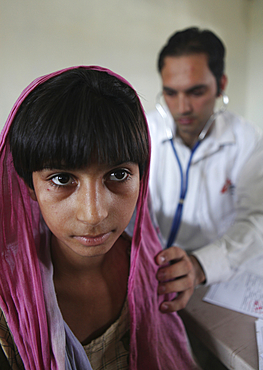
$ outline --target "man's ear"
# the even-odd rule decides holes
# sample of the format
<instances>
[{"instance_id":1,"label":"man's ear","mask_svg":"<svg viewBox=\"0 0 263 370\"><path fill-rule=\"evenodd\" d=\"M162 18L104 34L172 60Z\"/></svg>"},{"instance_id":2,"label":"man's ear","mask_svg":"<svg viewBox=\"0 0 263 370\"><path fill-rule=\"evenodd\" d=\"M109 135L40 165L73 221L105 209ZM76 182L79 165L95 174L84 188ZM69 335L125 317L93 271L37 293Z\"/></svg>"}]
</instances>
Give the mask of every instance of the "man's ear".
<instances>
[{"instance_id":1,"label":"man's ear","mask_svg":"<svg viewBox=\"0 0 263 370\"><path fill-rule=\"evenodd\" d=\"M219 87L220 87L220 91L225 91L227 85L228 79L226 75L224 74L223 74L220 80Z\"/></svg>"},{"instance_id":2,"label":"man's ear","mask_svg":"<svg viewBox=\"0 0 263 370\"><path fill-rule=\"evenodd\" d=\"M30 196L32 200L37 201L36 195L34 189L33 189L27 185L27 186L29 193Z\"/></svg>"}]
</instances>

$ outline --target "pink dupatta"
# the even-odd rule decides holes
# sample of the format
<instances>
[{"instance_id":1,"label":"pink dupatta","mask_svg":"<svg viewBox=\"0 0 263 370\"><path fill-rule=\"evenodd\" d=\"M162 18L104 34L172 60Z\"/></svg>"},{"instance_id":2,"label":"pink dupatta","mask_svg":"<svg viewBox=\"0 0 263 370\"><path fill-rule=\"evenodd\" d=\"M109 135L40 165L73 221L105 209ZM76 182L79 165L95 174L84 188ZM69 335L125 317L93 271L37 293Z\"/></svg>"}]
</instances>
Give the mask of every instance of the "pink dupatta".
<instances>
[{"instance_id":1,"label":"pink dupatta","mask_svg":"<svg viewBox=\"0 0 263 370\"><path fill-rule=\"evenodd\" d=\"M68 68L36 79L24 90L12 109L0 138L0 163L1 179L0 194L1 198L0 269L1 273L0 284L0 306L4 313L25 367L25 369L36 370L88 369L89 364L83 365L86 360L77 361L69 366L66 351L67 343L69 339L57 302L52 279L53 272L49 249L49 233L42 219L36 202L31 201L26 187L23 181L15 172L7 138L10 126L19 107L28 94L37 86L52 77L64 72ZM149 163L141 182L131 253L131 264L128 285L128 299L130 315L130 370L193 369L195 366L188 352L186 336L181 320L176 313L168 314L161 314L158 307L161 301L157 294L157 282L156 277L157 267L154 261L155 255L162 249L150 219L147 203ZM82 357L84 352L80 343L75 341L72 358L77 357L79 352ZM86 68L106 72L115 76L128 85L126 80L107 69L91 66Z\"/></svg>"}]
</instances>

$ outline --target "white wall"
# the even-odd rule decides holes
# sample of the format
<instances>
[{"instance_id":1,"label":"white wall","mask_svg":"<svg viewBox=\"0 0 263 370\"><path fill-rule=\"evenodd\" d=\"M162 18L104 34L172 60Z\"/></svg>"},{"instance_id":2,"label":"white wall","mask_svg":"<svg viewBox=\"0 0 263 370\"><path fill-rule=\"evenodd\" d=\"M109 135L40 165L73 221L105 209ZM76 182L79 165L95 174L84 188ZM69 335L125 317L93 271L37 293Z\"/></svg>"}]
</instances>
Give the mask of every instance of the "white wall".
<instances>
[{"instance_id":1,"label":"white wall","mask_svg":"<svg viewBox=\"0 0 263 370\"><path fill-rule=\"evenodd\" d=\"M248 119L256 123L263 128L263 21L262 23L263 15L263 0L253 0L251 5L251 9L249 22L250 22L249 42L248 65L248 77L247 94L246 115Z\"/></svg>"},{"instance_id":2,"label":"white wall","mask_svg":"<svg viewBox=\"0 0 263 370\"><path fill-rule=\"evenodd\" d=\"M251 115L251 109L247 104L248 94L250 105L254 102L252 85L257 82L255 73L249 71L254 62L256 36L261 25L253 26L253 17L257 19L257 7L263 8L259 0L91 0L0 0L0 128L2 127L15 100L25 86L38 76L70 65L89 64L98 64L112 69L125 77L132 83L139 93L146 111L153 108L156 95L160 88L160 81L156 69L157 54L169 36L178 29L195 25L214 30L224 41L227 47L226 70L229 77L229 84L227 91L230 97L230 108L243 115ZM254 120L257 124L257 114ZM263 68L257 63L257 67Z\"/></svg>"}]
</instances>

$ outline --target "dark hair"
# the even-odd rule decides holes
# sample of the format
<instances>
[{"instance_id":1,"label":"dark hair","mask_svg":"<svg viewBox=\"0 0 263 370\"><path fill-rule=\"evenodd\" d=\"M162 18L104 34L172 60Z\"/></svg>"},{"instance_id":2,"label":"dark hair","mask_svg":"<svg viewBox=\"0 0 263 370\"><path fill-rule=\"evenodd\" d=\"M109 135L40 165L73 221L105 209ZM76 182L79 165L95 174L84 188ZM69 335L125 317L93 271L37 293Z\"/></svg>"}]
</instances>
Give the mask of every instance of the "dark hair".
<instances>
[{"instance_id":1,"label":"dark hair","mask_svg":"<svg viewBox=\"0 0 263 370\"><path fill-rule=\"evenodd\" d=\"M142 176L149 154L147 126L139 100L134 90L116 77L104 72L79 67L69 70L51 78L37 87L25 98L14 119L10 129L9 138L14 166L17 172L32 189L32 172L38 171L44 168L80 168L89 164L94 160L100 163L116 164L129 161L138 163L141 176Z\"/></svg>"},{"instance_id":2,"label":"dark hair","mask_svg":"<svg viewBox=\"0 0 263 370\"><path fill-rule=\"evenodd\" d=\"M217 82L218 94L220 93L220 81L222 76L224 72L224 66L225 48L221 40L212 32L208 30L204 30L202 31L196 27L192 27L175 33L169 38L167 44L163 48L160 53L158 59L158 70L160 73L164 65L164 61L165 57L170 56L178 56L196 54L203 53L207 54L208 58L208 65L211 71L215 77Z\"/></svg>"}]
</instances>

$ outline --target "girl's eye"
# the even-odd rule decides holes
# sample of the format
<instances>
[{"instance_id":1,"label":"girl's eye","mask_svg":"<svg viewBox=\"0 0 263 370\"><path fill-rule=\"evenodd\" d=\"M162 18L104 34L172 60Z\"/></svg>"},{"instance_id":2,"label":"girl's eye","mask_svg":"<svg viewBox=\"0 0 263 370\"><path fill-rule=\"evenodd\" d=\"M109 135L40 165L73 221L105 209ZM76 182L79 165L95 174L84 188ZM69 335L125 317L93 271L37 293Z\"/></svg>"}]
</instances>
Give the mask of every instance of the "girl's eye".
<instances>
[{"instance_id":1,"label":"girl's eye","mask_svg":"<svg viewBox=\"0 0 263 370\"><path fill-rule=\"evenodd\" d=\"M129 175L127 171L128 170L119 169L121 170L115 170L114 172L110 173L109 178L109 180L114 181L120 182L126 180Z\"/></svg>"},{"instance_id":2,"label":"girl's eye","mask_svg":"<svg viewBox=\"0 0 263 370\"><path fill-rule=\"evenodd\" d=\"M62 186L70 185L73 181L71 175L64 173L60 173L62 174L58 174L52 177L51 180L55 185Z\"/></svg>"}]
</instances>

